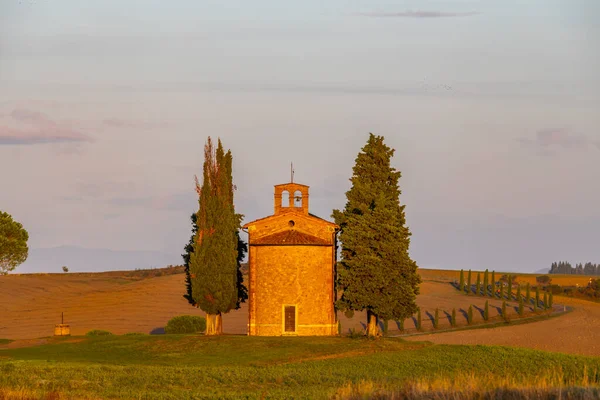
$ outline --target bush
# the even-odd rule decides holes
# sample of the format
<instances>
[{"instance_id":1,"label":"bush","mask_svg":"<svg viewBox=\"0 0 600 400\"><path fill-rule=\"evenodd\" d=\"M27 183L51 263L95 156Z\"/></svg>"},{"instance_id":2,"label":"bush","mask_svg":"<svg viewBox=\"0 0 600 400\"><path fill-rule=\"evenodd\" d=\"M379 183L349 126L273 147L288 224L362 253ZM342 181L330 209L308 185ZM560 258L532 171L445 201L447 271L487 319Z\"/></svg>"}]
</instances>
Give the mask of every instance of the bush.
<instances>
[{"instance_id":1,"label":"bush","mask_svg":"<svg viewBox=\"0 0 600 400\"><path fill-rule=\"evenodd\" d=\"M552 279L550 276L546 275L544 275L536 277L536 282L539 284L543 285L547 285L551 283Z\"/></svg>"},{"instance_id":2,"label":"bush","mask_svg":"<svg viewBox=\"0 0 600 400\"><path fill-rule=\"evenodd\" d=\"M170 334L178 334L193 333L202 332L206 330L206 320L204 317L187 315L183 315L181 316L177 316L171 319L167 324L165 328L165 333Z\"/></svg>"},{"instance_id":3,"label":"bush","mask_svg":"<svg viewBox=\"0 0 600 400\"><path fill-rule=\"evenodd\" d=\"M114 335L110 332L105 330L99 330L95 329L97 330L92 330L86 333L86 336L105 336Z\"/></svg>"},{"instance_id":4,"label":"bush","mask_svg":"<svg viewBox=\"0 0 600 400\"><path fill-rule=\"evenodd\" d=\"M124 334L124 336L143 336L148 334L137 332L132 332Z\"/></svg>"}]
</instances>

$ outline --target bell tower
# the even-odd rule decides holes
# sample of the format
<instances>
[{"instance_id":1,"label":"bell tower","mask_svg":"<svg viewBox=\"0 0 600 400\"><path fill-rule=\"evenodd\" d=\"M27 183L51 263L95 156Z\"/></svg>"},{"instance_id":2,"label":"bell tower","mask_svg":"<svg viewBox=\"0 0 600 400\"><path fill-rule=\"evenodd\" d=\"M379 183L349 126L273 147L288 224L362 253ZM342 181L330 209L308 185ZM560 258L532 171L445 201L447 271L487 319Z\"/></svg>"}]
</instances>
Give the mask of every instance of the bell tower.
<instances>
[{"instance_id":1,"label":"bell tower","mask_svg":"<svg viewBox=\"0 0 600 400\"><path fill-rule=\"evenodd\" d=\"M291 182L290 183L275 185L274 196L274 215L277 215L290 212L299 212L305 215L309 215L309 186Z\"/></svg>"}]
</instances>

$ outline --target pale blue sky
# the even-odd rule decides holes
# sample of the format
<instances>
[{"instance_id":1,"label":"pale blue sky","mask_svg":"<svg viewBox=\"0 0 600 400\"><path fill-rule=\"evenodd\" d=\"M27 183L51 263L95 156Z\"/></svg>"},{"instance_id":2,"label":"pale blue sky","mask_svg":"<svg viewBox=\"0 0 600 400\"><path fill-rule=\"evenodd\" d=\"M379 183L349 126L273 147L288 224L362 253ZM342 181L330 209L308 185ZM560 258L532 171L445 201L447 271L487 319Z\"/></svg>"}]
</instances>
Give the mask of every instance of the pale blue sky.
<instances>
[{"instance_id":1,"label":"pale blue sky","mask_svg":"<svg viewBox=\"0 0 600 400\"><path fill-rule=\"evenodd\" d=\"M234 155L237 209L250 220L272 213L272 185L289 180L289 161L296 163L296 180L311 186L311 211L324 217L344 205L352 165L369 132L384 135L388 144L397 149L394 165L402 172L402 198L413 235L410 254L424 267L502 268L516 271L540 269L556 259L599 262L600 216L600 3L596 1L378 1L267 1L106 1L0 0L0 209L10 213L30 230L32 248L68 245L126 250L157 250L172 254L176 263L190 233L188 216L197 208L192 176L201 172L203 146L207 136L220 137Z\"/></svg>"}]
</instances>

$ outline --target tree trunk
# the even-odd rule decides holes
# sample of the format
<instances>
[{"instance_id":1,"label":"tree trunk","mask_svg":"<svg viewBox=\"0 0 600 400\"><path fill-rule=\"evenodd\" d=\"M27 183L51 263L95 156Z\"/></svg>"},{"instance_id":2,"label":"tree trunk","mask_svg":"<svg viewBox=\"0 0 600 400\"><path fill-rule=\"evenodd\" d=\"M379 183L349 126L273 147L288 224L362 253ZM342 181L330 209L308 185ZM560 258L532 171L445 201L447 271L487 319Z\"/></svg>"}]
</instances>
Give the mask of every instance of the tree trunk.
<instances>
[{"instance_id":1,"label":"tree trunk","mask_svg":"<svg viewBox=\"0 0 600 400\"><path fill-rule=\"evenodd\" d=\"M367 336L371 337L375 337L381 335L379 334L378 321L378 317L373 313L369 310L367 312L367 318L368 322L367 327Z\"/></svg>"},{"instance_id":2,"label":"tree trunk","mask_svg":"<svg viewBox=\"0 0 600 400\"><path fill-rule=\"evenodd\" d=\"M214 314L210 314L206 313L206 335L222 335L222 317L221 313Z\"/></svg>"},{"instance_id":3,"label":"tree trunk","mask_svg":"<svg viewBox=\"0 0 600 400\"><path fill-rule=\"evenodd\" d=\"M223 331L222 326L222 315L221 313L217 313L215 317L215 335L222 335Z\"/></svg>"}]
</instances>

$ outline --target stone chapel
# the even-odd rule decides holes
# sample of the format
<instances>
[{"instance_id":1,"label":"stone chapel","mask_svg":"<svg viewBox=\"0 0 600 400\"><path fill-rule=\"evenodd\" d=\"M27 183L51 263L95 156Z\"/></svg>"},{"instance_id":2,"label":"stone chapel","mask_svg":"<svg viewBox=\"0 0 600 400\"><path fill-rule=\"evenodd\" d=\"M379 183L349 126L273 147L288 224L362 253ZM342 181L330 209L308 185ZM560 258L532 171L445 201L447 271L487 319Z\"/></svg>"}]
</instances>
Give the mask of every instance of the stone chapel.
<instances>
[{"instance_id":1,"label":"stone chapel","mask_svg":"<svg viewBox=\"0 0 600 400\"><path fill-rule=\"evenodd\" d=\"M309 213L309 186L296 183L288 183L275 186L273 215L247 223L242 228L248 233L249 255L249 308L248 335L267 336L296 335L337 335L337 320L334 304L336 297L335 285L336 241L339 226Z\"/></svg>"}]
</instances>

